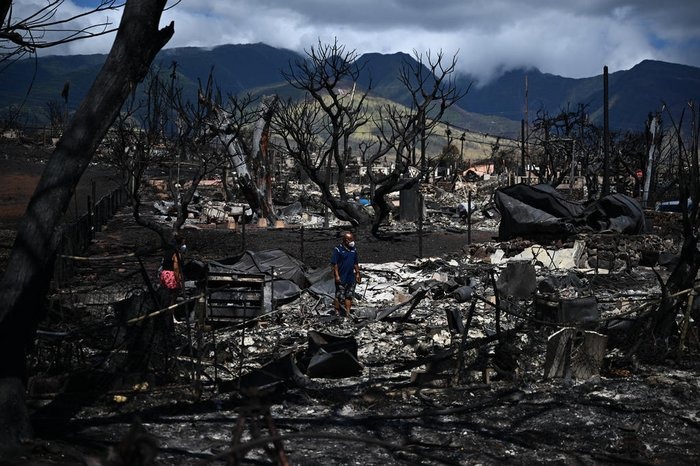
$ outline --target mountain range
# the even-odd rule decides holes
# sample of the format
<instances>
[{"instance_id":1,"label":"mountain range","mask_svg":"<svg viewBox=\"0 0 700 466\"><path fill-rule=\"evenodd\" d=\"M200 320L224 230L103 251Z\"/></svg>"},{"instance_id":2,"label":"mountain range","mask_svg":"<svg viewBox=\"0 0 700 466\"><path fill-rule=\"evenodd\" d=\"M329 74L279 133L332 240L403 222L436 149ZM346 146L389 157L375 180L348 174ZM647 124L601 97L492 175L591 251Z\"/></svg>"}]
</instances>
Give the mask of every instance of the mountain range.
<instances>
[{"instance_id":1,"label":"mountain range","mask_svg":"<svg viewBox=\"0 0 700 466\"><path fill-rule=\"evenodd\" d=\"M527 107L530 122L542 110L553 116L564 110L575 111L579 104L585 104L591 122L602 125L603 115L603 69L601 75L585 78L570 78L544 73L534 68L511 70L483 85L467 74L457 75L455 83L461 89L469 89L468 93L446 117L457 128L503 136L517 137ZM295 61L305 59L299 52L258 44L223 45L212 48L174 48L161 51L154 63L167 70L175 62L180 83L187 94L194 95L198 81L206 81L210 71L222 93L278 94L284 97L294 96L294 90L284 81L281 71ZM642 131L649 112L660 111L665 103L668 110L678 114L691 99L700 100L700 68L646 59L630 69L609 73L609 113L611 130ZM3 84L0 88L0 111L21 105L25 113L41 121L49 101L60 102L65 83L69 82L68 109L77 108L107 55L90 55L48 56L17 61L0 72ZM408 95L396 78L403 62L415 59L406 53L387 54L369 53L356 58L364 68L357 85L366 88L371 84L371 95L407 104Z\"/></svg>"}]
</instances>

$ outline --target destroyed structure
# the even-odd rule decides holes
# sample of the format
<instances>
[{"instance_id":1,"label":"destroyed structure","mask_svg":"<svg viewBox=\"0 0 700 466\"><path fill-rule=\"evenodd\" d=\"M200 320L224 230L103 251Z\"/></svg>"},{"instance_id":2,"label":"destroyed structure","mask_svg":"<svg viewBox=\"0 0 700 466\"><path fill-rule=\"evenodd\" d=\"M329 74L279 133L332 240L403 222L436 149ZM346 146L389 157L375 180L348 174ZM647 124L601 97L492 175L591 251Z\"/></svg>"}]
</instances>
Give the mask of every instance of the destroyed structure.
<instances>
[{"instance_id":1,"label":"destroyed structure","mask_svg":"<svg viewBox=\"0 0 700 466\"><path fill-rule=\"evenodd\" d=\"M358 238L363 274L352 319L332 315L333 280L326 256L345 224L323 228L324 216L308 199L318 195L307 187L290 182L285 188L306 200L276 209L276 226L255 217L247 205L215 200L216 183L203 183L183 231L196 252L198 243L234 238L238 248L221 257L189 256L185 292L176 306L163 309L158 298L154 256L117 255L115 227L107 225L93 243L89 260L72 259L73 276L57 284L54 311L39 333L29 393L36 420L49 437L61 430L65 439L83 443L115 442L112 455L146 445L156 449L158 464L246 464L257 461L285 464L446 464L522 462L669 462L678 457L697 461L698 392L697 364L689 361L699 345L692 289L685 291L688 310L680 315L681 340L644 340L628 358L639 325L664 298L664 286L678 258L679 246L672 234L675 214L656 213L651 220L632 198L616 194L586 207L566 200L551 187L519 185L499 189L497 180L457 183L452 191L423 184L425 204L420 235L447 234L463 242L461 251L420 258L417 222L398 218L388 226L414 253L396 261L372 263L362 254L372 246L370 237ZM167 202L154 201L154 218L167 223L173 215ZM118 228L139 236L127 213L117 215ZM114 267L123 280L101 282L102 270ZM472 207L465 219L456 209L468 196ZM676 362L655 358L653 353L666 356L674 345ZM83 398L99 387L92 403ZM486 240L471 241L472 232Z\"/></svg>"}]
</instances>

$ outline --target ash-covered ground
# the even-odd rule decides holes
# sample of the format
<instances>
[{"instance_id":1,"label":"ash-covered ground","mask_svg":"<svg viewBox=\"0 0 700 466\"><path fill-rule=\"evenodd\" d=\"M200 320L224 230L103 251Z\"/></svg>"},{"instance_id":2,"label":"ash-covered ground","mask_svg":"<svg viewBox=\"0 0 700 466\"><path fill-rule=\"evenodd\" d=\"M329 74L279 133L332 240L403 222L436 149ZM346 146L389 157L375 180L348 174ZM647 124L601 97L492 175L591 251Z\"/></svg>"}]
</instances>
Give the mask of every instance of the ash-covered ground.
<instances>
[{"instance_id":1,"label":"ash-covered ground","mask_svg":"<svg viewBox=\"0 0 700 466\"><path fill-rule=\"evenodd\" d=\"M200 290L192 282L181 302L193 298L186 311L154 313L161 307L148 301L160 258L158 237L133 223L129 209L123 209L98 233L84 257L71 259L71 275L56 277L48 315L42 323L32 356L28 398L37 437L2 458L1 464L275 464L458 464L605 463L696 464L699 459L700 397L697 326L690 326L683 351L672 351L678 342L650 341L631 358L624 354L628 327L612 330L609 324L623 317L632 320L657 304L678 247L673 218L654 217L655 235L589 234L541 244L530 240L495 241L494 222L477 224L468 245L466 228L447 210L431 209L421 240L413 224L392 223L389 238L381 241L357 231L363 274L352 318L335 318L328 300L307 290L248 323L199 324L194 312ZM187 260L207 263L252 251L280 250L301 262L305 275L328 268L330 253L344 227L267 229L248 226L245 232L193 224L183 231L188 243ZM599 316L578 329L607 335L602 361L592 361L594 375L576 378L565 366L563 376L545 377L549 338L564 326L544 314L538 302L593 296ZM307 370L311 332L334 335L355 346L360 373L334 377L314 377ZM494 292L510 261L530 263L538 286L532 298L505 298ZM666 257L666 262L645 265L650 251ZM567 364L581 364L575 353ZM467 331L454 328L457 319Z\"/></svg>"},{"instance_id":2,"label":"ash-covered ground","mask_svg":"<svg viewBox=\"0 0 700 466\"><path fill-rule=\"evenodd\" d=\"M73 464L119 456L120 452L153 451L156 464L268 464L278 461L280 450L291 464L650 463L697 463L700 452L696 442L700 412L696 335L677 358L627 359L615 346L624 336L611 336L598 375L585 379L543 377L548 338L558 327L537 321L532 300L516 301L500 319L503 345L497 345L492 276L500 268L493 257L512 257L537 243L518 241L503 243L486 241L494 232L478 232L484 241L468 246L464 233L428 232L424 238L424 260L416 259L417 235L400 233L392 243L358 238L365 279L360 286L353 319L335 319L327 302L307 292L250 325L196 325L179 312L173 325L167 318L153 320L157 332L135 349L127 339L141 324L126 326L108 297L118 288L126 294L143 285L139 262L121 254L155 242L122 213L99 234L89 254L96 259L82 264L76 278L62 289L81 305L60 307L43 327L70 335L52 340L47 334L38 345L36 371L29 399L39 438L7 464L37 464ZM587 251L619 250L633 257L617 262L617 270L599 270L594 274L537 265L538 280L555 277L566 282L559 292L596 295L603 318L642 309L646 302L659 297L660 289L651 268L640 266L638 250L673 250L673 243L656 236L597 235L577 238ZM303 359L311 330L348 338L357 343L357 359L363 368L358 375L330 378L297 374L267 389L238 391L237 378L283 358ZM221 229L186 230L190 259L212 260L233 255L242 248L242 234ZM253 250L280 249L300 259L300 230L247 229L246 248ZM340 230L305 231L304 256L308 263L324 268ZM477 301L470 321L471 301L460 302L450 289L467 284L485 301ZM469 327L466 336L450 331L447 311L454 311ZM149 357L148 372L125 370L135 354ZM151 278L155 275L156 254L140 258ZM546 246L563 252L573 249L577 241ZM143 431L128 433L136 420ZM395 307L382 321L377 315Z\"/></svg>"}]
</instances>

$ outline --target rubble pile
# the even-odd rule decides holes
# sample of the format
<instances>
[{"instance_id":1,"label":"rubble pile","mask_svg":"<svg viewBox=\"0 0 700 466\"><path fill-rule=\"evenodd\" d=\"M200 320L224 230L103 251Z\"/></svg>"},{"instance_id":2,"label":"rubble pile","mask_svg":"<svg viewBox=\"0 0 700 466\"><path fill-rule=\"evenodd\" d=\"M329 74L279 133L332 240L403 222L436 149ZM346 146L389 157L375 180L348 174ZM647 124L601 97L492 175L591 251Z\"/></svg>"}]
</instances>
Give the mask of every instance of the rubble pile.
<instances>
[{"instance_id":1,"label":"rubble pile","mask_svg":"<svg viewBox=\"0 0 700 466\"><path fill-rule=\"evenodd\" d=\"M700 454L696 441L700 410L697 353L700 343L696 324L691 318L684 349L673 359L646 360L627 354L634 324L662 302L665 283L679 256L678 243L672 235L587 231L561 238L466 242L446 254L421 258L405 251L401 260L374 262L361 248L408 248L402 237L415 234L418 224L393 217L387 226L396 242L381 244L359 243L363 280L357 287L351 318L336 317L333 306L334 286L327 266L314 269L298 257L299 246L282 248L290 230L259 229L269 246L201 260L211 276L190 279L176 307L164 310L155 303L135 260L119 263L132 286L105 284L120 303L90 298L86 283L102 278L94 264L85 266L82 292L74 294L76 316L91 323L89 333L56 318L38 345L45 350L70 347L81 355L69 360L74 372L54 379L55 367L38 358L31 399L48 432L60 432L79 444L115 443L126 436L136 415L157 446L159 464L272 462L298 464L418 464L620 462L698 462ZM454 189L424 184L424 231L451 231L460 238L472 227L495 234L500 218L492 208L494 181L455 184ZM205 236L223 226L226 234L239 236L238 223L255 221L246 205L224 202L209 193L198 197L188 223L195 251L223 236ZM316 192L289 182L290 204L275 207L287 226L301 225L326 232L327 237L307 241L303 247L315 247L315 263L325 264L335 237L330 233L348 225L336 221L325 231ZM65 392L75 373L91 373L97 369L105 380L94 400L71 405L75 412L61 423L42 409L54 393ZM674 342L649 340L647 351L667 355ZM167 223L174 212L161 200L154 205L156 218ZM467 224L457 208L471 197L471 224ZM96 242L95 247L113 247L112 242Z\"/></svg>"},{"instance_id":2,"label":"rubble pile","mask_svg":"<svg viewBox=\"0 0 700 466\"><path fill-rule=\"evenodd\" d=\"M255 443L267 440L268 450L282 452L294 463L418 463L607 461L664 462L673 457L698 458L692 437L697 427L697 366L683 362L668 370L625 358L610 323L640 315L662 293L656 275L667 277L667 265L645 262L648 250L672 256L677 252L672 243L651 235L630 236L600 233L545 245L522 239L471 245L466 251L440 257L385 263L363 263L364 282L358 287L352 318L335 317L329 295L306 287L297 298L283 304L271 302L260 316L226 324L200 323L194 303L185 314L177 311L169 373L179 381L190 381L193 392L173 387L164 391L126 389L123 384L109 391L122 397L82 408L71 423L74 438L89 442L109 436L120 438L129 426L119 420L138 413L146 429L158 439L160 464L183 464L198 459L217 463L245 446L245 459L264 462L269 455ZM272 431L244 427L257 417L278 434L282 442L274 445ZM111 423L96 422L114 409L119 415ZM190 281L188 292L194 299L200 290ZM599 257L609 253L605 268Z\"/></svg>"},{"instance_id":3,"label":"rubble pile","mask_svg":"<svg viewBox=\"0 0 700 466\"><path fill-rule=\"evenodd\" d=\"M495 180L478 182L457 181L444 189L432 184L421 185L421 191L425 200L425 228L435 230L444 229L459 232L467 232L466 220L458 215L458 206L472 196L471 224L475 229L496 231L498 227L497 212L493 211L492 192L499 182ZM258 219L247 204L223 200L221 180L203 180L189 207L185 228L234 228L242 222L257 224ZM275 198L280 201L275 206L275 214L288 226L304 226L309 228L349 226L348 222L343 222L332 216L326 222L320 192L309 185L289 180L282 186L277 186L278 193ZM152 205L154 219L163 224L172 224L176 216L175 204L165 198L165 185L152 181L156 199ZM388 200L397 208L389 222L391 231L416 231L417 223L398 218L399 192L388 194ZM346 183L346 190L351 197L372 213L372 208L368 203L361 185Z\"/></svg>"}]
</instances>

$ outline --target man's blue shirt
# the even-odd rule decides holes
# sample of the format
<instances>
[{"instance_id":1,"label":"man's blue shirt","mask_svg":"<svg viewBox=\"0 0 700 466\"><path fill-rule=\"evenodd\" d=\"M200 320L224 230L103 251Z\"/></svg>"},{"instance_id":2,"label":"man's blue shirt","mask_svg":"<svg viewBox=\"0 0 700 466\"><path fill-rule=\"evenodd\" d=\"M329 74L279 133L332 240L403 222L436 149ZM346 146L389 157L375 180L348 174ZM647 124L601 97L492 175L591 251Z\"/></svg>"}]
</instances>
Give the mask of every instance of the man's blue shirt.
<instances>
[{"instance_id":1,"label":"man's blue shirt","mask_svg":"<svg viewBox=\"0 0 700 466\"><path fill-rule=\"evenodd\" d=\"M340 279L343 284L351 285L355 283L354 265L359 263L358 260L357 248L347 249L342 243L334 248L332 255L331 262L332 265L338 265Z\"/></svg>"}]
</instances>

